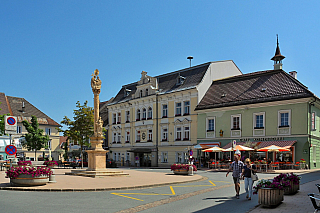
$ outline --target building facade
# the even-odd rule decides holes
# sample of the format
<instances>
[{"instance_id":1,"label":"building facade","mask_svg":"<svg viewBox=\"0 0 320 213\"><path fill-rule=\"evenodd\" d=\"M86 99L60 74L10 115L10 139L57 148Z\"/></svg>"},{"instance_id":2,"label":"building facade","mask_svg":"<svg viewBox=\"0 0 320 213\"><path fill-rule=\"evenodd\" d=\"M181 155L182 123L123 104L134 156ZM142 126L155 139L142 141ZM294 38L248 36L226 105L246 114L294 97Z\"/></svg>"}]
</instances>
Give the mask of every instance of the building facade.
<instances>
[{"instance_id":1,"label":"building facade","mask_svg":"<svg viewBox=\"0 0 320 213\"><path fill-rule=\"evenodd\" d=\"M17 141L17 153L19 158L33 161L39 158L48 157L49 155L49 150L51 150L51 154L54 160L60 160L62 150L59 145L60 141L59 133L57 129L60 125L52 119L23 98L8 96L7 97L4 93L0 93L0 108L2 109L0 112L2 114L9 114L17 117L17 130L16 134L12 135L13 140ZM23 135L27 133L25 128L22 123L23 120L28 120L26 121L31 122L31 115L37 116L39 127L44 130L44 134L48 135L50 139L47 145L48 149L37 150L37 157L34 151L29 151L23 148L18 141L22 139Z\"/></svg>"},{"instance_id":2,"label":"building facade","mask_svg":"<svg viewBox=\"0 0 320 213\"><path fill-rule=\"evenodd\" d=\"M197 141L200 146L215 143L225 148L230 147L234 140L239 146L249 142L261 148L271 145L275 145L288 148L290 151L284 152L262 153L257 153L275 161L284 161L296 163L304 160L310 169L320 168L320 136L319 125L320 101L318 97L308 90L309 89L297 80L297 71L290 72L289 74L282 70L282 65L281 60L285 57L280 54L279 46L277 45L276 55L271 59L275 61L274 70L264 71L237 76L222 80L214 81L201 101L196 108L198 115L198 135ZM198 156L204 158L211 158L198 150ZM224 158L230 153L223 153L220 157Z\"/></svg>"},{"instance_id":3,"label":"building facade","mask_svg":"<svg viewBox=\"0 0 320 213\"><path fill-rule=\"evenodd\" d=\"M122 165L139 166L167 166L173 163L186 163L189 159L189 151L197 142L197 115L194 111L196 106L204 95L214 79L221 79L242 74L232 61L222 61L218 62L211 62L154 77L148 76L146 71L142 71L140 81L122 86L122 88L108 106L109 120L108 130L110 157Z\"/></svg>"}]
</instances>

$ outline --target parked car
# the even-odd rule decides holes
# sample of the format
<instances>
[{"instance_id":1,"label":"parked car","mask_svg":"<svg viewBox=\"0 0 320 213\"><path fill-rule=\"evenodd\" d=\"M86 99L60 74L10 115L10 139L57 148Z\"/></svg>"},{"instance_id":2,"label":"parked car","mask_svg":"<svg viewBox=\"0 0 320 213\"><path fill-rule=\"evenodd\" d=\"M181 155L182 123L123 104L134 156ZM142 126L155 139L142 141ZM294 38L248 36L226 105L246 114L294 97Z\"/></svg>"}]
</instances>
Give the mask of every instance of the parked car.
<instances>
[{"instance_id":1,"label":"parked car","mask_svg":"<svg viewBox=\"0 0 320 213\"><path fill-rule=\"evenodd\" d=\"M117 167L115 161L112 159L107 159L106 162L106 167L109 168L116 168Z\"/></svg>"}]
</instances>

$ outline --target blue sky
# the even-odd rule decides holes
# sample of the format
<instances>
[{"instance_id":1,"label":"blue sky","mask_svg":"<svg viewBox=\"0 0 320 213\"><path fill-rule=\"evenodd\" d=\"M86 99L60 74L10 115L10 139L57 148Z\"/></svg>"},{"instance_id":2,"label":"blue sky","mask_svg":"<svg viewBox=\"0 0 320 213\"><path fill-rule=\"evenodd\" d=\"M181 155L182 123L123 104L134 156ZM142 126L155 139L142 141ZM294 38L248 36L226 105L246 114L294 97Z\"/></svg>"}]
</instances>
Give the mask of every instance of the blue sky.
<instances>
[{"instance_id":1,"label":"blue sky","mask_svg":"<svg viewBox=\"0 0 320 213\"><path fill-rule=\"evenodd\" d=\"M298 72L298 79L317 95L320 96L320 88L318 84L320 63L319 18L320 1L280 1L249 1L226 1L155 0L87 1L62 1L0 1L0 51L1 91L10 96L23 97L59 123L65 115L71 118L77 101L89 100L89 105L93 106L93 95L90 85L91 75L95 69L99 69L102 82L100 100L105 101L116 95L122 85L139 80L141 71L147 71L149 75L154 76L188 67L189 63L187 56L193 56L192 66L210 61L233 60L243 73L273 69L273 63L270 59L274 56L276 45L276 34L279 34L281 54L287 57L283 62L283 69L288 72L294 70Z\"/></svg>"}]
</instances>

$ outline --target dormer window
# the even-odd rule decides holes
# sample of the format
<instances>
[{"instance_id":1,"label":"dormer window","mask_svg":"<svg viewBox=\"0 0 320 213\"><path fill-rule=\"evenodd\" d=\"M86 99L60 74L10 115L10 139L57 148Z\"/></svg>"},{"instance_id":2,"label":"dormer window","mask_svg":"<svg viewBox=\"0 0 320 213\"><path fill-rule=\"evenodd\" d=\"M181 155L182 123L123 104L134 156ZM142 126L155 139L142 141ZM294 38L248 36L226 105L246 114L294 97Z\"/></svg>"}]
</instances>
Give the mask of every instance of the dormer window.
<instances>
[{"instance_id":1,"label":"dormer window","mask_svg":"<svg viewBox=\"0 0 320 213\"><path fill-rule=\"evenodd\" d=\"M179 74L177 81L177 85L180 85L184 83L184 80L187 79Z\"/></svg>"},{"instance_id":2,"label":"dormer window","mask_svg":"<svg viewBox=\"0 0 320 213\"><path fill-rule=\"evenodd\" d=\"M129 96L129 95L131 91L132 90L126 89L125 88L124 94L125 92L125 97Z\"/></svg>"}]
</instances>

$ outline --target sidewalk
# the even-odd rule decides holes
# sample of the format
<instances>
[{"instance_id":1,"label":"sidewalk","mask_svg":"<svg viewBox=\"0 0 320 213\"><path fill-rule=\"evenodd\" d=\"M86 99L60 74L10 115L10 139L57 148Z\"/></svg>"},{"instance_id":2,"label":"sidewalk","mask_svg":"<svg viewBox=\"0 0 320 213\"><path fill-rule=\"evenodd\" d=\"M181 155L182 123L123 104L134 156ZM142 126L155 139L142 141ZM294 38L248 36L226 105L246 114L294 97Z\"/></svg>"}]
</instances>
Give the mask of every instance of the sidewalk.
<instances>
[{"instance_id":1,"label":"sidewalk","mask_svg":"<svg viewBox=\"0 0 320 213\"><path fill-rule=\"evenodd\" d=\"M66 172L70 172L70 169L55 169L55 177L56 183L48 183L44 186L28 187L12 187L10 184L10 179L5 177L5 171L0 171L0 190L10 190L33 191L101 191L112 190L127 189L142 188L173 184L189 182L205 179L201 176L196 174L192 176L182 175L175 175L172 173L155 172L139 171L128 169L117 169L109 168L108 171L122 171L129 174L128 176L118 176L100 177L94 178L79 176L69 175L65 175Z\"/></svg>"}]
</instances>

